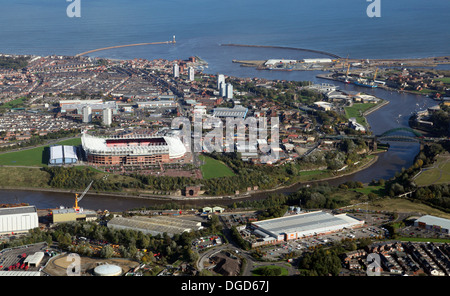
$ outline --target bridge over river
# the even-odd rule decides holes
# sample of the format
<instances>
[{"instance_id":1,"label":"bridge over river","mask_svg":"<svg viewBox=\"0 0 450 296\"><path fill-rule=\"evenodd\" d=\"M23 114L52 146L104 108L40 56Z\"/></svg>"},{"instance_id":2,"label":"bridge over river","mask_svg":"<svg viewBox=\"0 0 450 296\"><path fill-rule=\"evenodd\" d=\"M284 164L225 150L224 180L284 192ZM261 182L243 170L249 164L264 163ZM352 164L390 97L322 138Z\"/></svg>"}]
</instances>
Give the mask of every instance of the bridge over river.
<instances>
[{"instance_id":1,"label":"bridge over river","mask_svg":"<svg viewBox=\"0 0 450 296\"><path fill-rule=\"evenodd\" d=\"M377 135L364 135L360 136L352 135L325 135L320 138L327 139L339 139L337 140L346 139L358 139L362 138L369 141L386 141L409 142L417 142L421 143L426 142L438 142L444 140L449 140L445 137L427 137L423 136L420 132L411 128L403 127L395 128L386 131L381 134Z\"/></svg>"}]
</instances>

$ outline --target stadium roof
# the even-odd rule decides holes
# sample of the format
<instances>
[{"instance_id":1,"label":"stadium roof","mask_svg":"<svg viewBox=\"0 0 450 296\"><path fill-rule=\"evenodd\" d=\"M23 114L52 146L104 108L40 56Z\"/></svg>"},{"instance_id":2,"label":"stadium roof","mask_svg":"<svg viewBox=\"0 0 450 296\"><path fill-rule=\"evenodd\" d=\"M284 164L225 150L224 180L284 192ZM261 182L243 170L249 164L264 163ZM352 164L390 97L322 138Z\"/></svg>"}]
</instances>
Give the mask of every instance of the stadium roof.
<instances>
[{"instance_id":1,"label":"stadium roof","mask_svg":"<svg viewBox=\"0 0 450 296\"><path fill-rule=\"evenodd\" d=\"M108 138L95 137L84 133L81 139L82 141L82 146L84 150L90 153L110 154L114 154L118 155L123 154L146 155L152 155L158 153L169 153L169 158L178 158L183 156L187 151L184 145L178 137L156 137L147 135L130 137L120 138L110 138L115 140L120 139L124 141L131 141L134 139L157 139L155 138L164 139L157 145L151 145L139 146L135 145L114 147L114 146L107 145Z\"/></svg>"}]
</instances>

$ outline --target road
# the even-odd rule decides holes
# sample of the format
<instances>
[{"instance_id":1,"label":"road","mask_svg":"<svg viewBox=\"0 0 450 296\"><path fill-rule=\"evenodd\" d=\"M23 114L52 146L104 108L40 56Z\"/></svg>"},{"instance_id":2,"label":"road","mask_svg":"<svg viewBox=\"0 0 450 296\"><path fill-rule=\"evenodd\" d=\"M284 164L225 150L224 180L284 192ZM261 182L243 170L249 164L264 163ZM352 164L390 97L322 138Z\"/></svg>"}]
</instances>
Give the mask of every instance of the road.
<instances>
[{"instance_id":1,"label":"road","mask_svg":"<svg viewBox=\"0 0 450 296\"><path fill-rule=\"evenodd\" d=\"M211 248L200 255L196 263L196 268L200 271L204 269L204 264L205 260L209 260L209 258L222 251L227 251L234 254L242 259L245 259L246 263L241 270L241 276L252 276L252 271L256 268L261 266L265 266L272 265L287 269L289 276L298 274L298 270L294 267L283 260L284 261L271 262L273 261L256 261L252 256L250 252L241 249L234 241L231 235L231 231L220 218L223 225L223 232L225 236L229 243L223 244L219 246Z\"/></svg>"}]
</instances>

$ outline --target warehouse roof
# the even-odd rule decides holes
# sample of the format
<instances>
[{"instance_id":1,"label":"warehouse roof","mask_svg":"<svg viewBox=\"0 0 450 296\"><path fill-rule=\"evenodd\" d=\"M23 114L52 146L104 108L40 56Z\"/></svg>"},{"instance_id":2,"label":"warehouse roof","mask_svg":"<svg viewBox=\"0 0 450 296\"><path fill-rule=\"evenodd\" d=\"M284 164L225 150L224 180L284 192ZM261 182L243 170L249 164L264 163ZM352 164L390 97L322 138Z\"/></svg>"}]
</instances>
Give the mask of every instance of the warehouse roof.
<instances>
[{"instance_id":1,"label":"warehouse roof","mask_svg":"<svg viewBox=\"0 0 450 296\"><path fill-rule=\"evenodd\" d=\"M216 117L226 117L241 118L245 118L247 114L248 110L249 109L240 105L236 105L232 108L220 107L215 108L213 111L213 116Z\"/></svg>"},{"instance_id":2,"label":"warehouse roof","mask_svg":"<svg viewBox=\"0 0 450 296\"><path fill-rule=\"evenodd\" d=\"M201 222L192 221L184 219L175 218L171 217L159 216L153 217L151 218L139 216L135 216L130 218L116 217L112 219L108 222L108 227L119 228L127 228L132 229L146 233L149 233L153 235L167 233L170 237L174 234L179 234L186 231L188 232L192 230L197 230L202 229Z\"/></svg>"},{"instance_id":3,"label":"warehouse roof","mask_svg":"<svg viewBox=\"0 0 450 296\"><path fill-rule=\"evenodd\" d=\"M277 235L287 233L309 231L313 231L316 229L340 226L344 227L348 225L362 222L345 214L334 216L328 213L320 211L316 212L312 212L299 214L290 216L255 222L253 224L270 232Z\"/></svg>"},{"instance_id":4,"label":"warehouse roof","mask_svg":"<svg viewBox=\"0 0 450 296\"><path fill-rule=\"evenodd\" d=\"M41 274L41 272L37 271L29 271L17 270L13 270L11 271L0 271L0 276L40 276Z\"/></svg>"},{"instance_id":5,"label":"warehouse roof","mask_svg":"<svg viewBox=\"0 0 450 296\"><path fill-rule=\"evenodd\" d=\"M36 207L34 206L24 206L22 207L16 207L4 208L0 208L0 215L11 215L18 214L33 213L37 213Z\"/></svg>"},{"instance_id":6,"label":"warehouse roof","mask_svg":"<svg viewBox=\"0 0 450 296\"><path fill-rule=\"evenodd\" d=\"M439 226L445 229L449 229L450 231L450 219L447 219L429 215L425 215L416 220L416 222L419 222L424 223L428 225L432 225Z\"/></svg>"},{"instance_id":7,"label":"warehouse roof","mask_svg":"<svg viewBox=\"0 0 450 296\"><path fill-rule=\"evenodd\" d=\"M33 265L37 266L42 260L44 257L44 252L37 252L32 255L28 256L24 261L24 263L29 265Z\"/></svg>"}]
</instances>

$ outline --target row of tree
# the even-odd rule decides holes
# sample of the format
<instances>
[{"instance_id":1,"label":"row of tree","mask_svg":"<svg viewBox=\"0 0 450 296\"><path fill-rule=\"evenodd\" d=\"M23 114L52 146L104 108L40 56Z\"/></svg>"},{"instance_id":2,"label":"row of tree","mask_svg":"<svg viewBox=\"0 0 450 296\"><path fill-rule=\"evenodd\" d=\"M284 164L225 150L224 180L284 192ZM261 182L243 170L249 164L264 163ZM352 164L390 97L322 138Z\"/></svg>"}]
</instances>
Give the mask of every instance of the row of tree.
<instances>
[{"instance_id":1,"label":"row of tree","mask_svg":"<svg viewBox=\"0 0 450 296\"><path fill-rule=\"evenodd\" d=\"M24 68L28 65L28 62L29 58L25 57L12 57L0 56L0 69L9 69L18 70Z\"/></svg>"}]
</instances>

